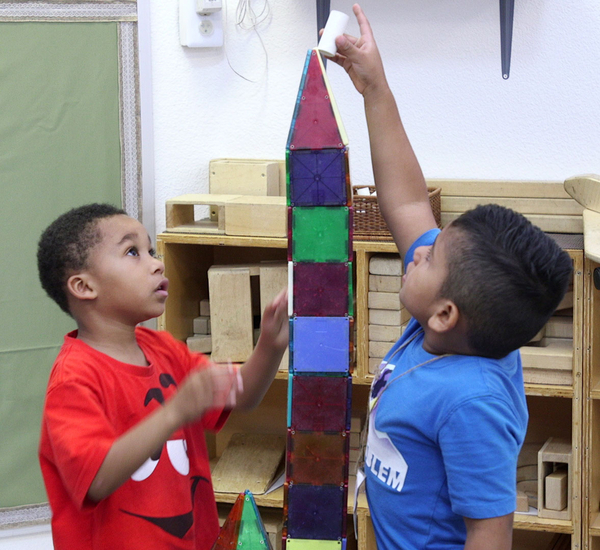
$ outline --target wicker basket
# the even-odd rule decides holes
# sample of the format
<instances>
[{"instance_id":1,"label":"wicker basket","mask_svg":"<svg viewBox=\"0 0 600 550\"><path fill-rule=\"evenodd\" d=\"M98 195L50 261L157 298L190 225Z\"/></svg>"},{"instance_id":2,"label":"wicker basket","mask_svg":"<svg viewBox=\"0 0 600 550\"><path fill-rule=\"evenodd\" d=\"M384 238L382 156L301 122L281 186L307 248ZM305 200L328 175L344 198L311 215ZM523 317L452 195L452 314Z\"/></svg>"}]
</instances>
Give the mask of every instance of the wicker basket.
<instances>
[{"instance_id":1,"label":"wicker basket","mask_svg":"<svg viewBox=\"0 0 600 550\"><path fill-rule=\"evenodd\" d=\"M353 231L354 239L358 240L379 241L393 241L392 236L382 216L381 215L376 195L361 195L357 194L358 189L368 188L369 193L375 191L375 186L371 185L359 185L353 187L353 211L354 220ZM434 188L428 188L430 204L437 224L441 229L441 188L438 187Z\"/></svg>"}]
</instances>

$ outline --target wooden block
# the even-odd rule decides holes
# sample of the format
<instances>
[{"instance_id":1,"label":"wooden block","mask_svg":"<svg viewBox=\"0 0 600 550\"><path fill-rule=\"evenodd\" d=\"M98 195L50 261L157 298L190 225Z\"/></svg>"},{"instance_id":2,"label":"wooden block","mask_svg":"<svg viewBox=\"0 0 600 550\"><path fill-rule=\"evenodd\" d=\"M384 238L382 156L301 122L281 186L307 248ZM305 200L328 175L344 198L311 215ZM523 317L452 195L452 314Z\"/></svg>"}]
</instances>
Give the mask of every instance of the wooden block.
<instances>
[{"instance_id":1,"label":"wooden block","mask_svg":"<svg viewBox=\"0 0 600 550\"><path fill-rule=\"evenodd\" d=\"M585 209L583 213L584 248L586 257L600 264L600 214L592 210Z\"/></svg>"},{"instance_id":2,"label":"wooden block","mask_svg":"<svg viewBox=\"0 0 600 550\"><path fill-rule=\"evenodd\" d=\"M386 342L390 343L394 343L400 338L401 334L401 328L398 326L372 325L369 325L369 331L368 336L370 341Z\"/></svg>"},{"instance_id":3,"label":"wooden block","mask_svg":"<svg viewBox=\"0 0 600 550\"><path fill-rule=\"evenodd\" d=\"M550 369L530 368L523 368L523 373L524 383L531 384L556 385L561 386L572 386L573 382L572 371Z\"/></svg>"},{"instance_id":4,"label":"wooden block","mask_svg":"<svg viewBox=\"0 0 600 550\"><path fill-rule=\"evenodd\" d=\"M600 212L600 176L591 174L587 175L582 175L569 178L564 182L564 188L567 192L572 197L581 205L586 208L596 212Z\"/></svg>"},{"instance_id":5,"label":"wooden block","mask_svg":"<svg viewBox=\"0 0 600 550\"><path fill-rule=\"evenodd\" d=\"M394 326L401 326L400 311L388 310L381 310L369 309L369 324L377 325Z\"/></svg>"},{"instance_id":6,"label":"wooden block","mask_svg":"<svg viewBox=\"0 0 600 550\"><path fill-rule=\"evenodd\" d=\"M213 345L212 360L216 362L244 362L249 358L253 350L253 327L250 276L249 268L212 266L208 271L211 328Z\"/></svg>"},{"instance_id":7,"label":"wooden block","mask_svg":"<svg viewBox=\"0 0 600 550\"><path fill-rule=\"evenodd\" d=\"M526 465L517 467L517 482L524 481L535 480L537 484L538 475L537 452L536 453L535 460L535 464Z\"/></svg>"},{"instance_id":8,"label":"wooden block","mask_svg":"<svg viewBox=\"0 0 600 550\"><path fill-rule=\"evenodd\" d=\"M538 516L543 518L568 520L571 519L571 508L570 504L572 492L570 473L571 473L572 449L571 441L564 439L550 437L538 452L538 495L539 499ZM545 493L545 481L548 475L560 470L564 470L567 474L567 487L566 508L559 510L551 509L546 506ZM559 501L554 493L551 502L554 505L558 505Z\"/></svg>"},{"instance_id":9,"label":"wooden block","mask_svg":"<svg viewBox=\"0 0 600 550\"><path fill-rule=\"evenodd\" d=\"M387 255L373 255L369 261L369 273L373 275L397 276L401 276L403 271L402 266L402 261L398 255L392 254Z\"/></svg>"},{"instance_id":10,"label":"wooden block","mask_svg":"<svg viewBox=\"0 0 600 550\"><path fill-rule=\"evenodd\" d=\"M186 343L191 352L196 352L201 353L210 354L212 350L212 339L211 335L198 334L187 338Z\"/></svg>"},{"instance_id":11,"label":"wooden block","mask_svg":"<svg viewBox=\"0 0 600 550\"><path fill-rule=\"evenodd\" d=\"M538 489L538 480L537 479L533 480L529 480L521 481L517 482L517 490L519 490L528 493L537 493Z\"/></svg>"},{"instance_id":12,"label":"wooden block","mask_svg":"<svg viewBox=\"0 0 600 550\"><path fill-rule=\"evenodd\" d=\"M369 291L382 292L399 292L401 287L401 276L370 275L369 276Z\"/></svg>"},{"instance_id":13,"label":"wooden block","mask_svg":"<svg viewBox=\"0 0 600 550\"><path fill-rule=\"evenodd\" d=\"M396 310L400 310L402 306L400 300L398 293L380 292L374 292L368 291L368 305L369 309Z\"/></svg>"},{"instance_id":14,"label":"wooden block","mask_svg":"<svg viewBox=\"0 0 600 550\"><path fill-rule=\"evenodd\" d=\"M227 202L225 206L225 234L229 235L246 236L280 237L287 237L287 206L285 197L273 196L265 197L240 197Z\"/></svg>"},{"instance_id":15,"label":"wooden block","mask_svg":"<svg viewBox=\"0 0 600 550\"><path fill-rule=\"evenodd\" d=\"M510 208L524 215L530 214L581 216L583 211L583 207L575 201L563 198L559 199L555 198L533 198L522 196L514 197L494 197L491 202L498 205ZM442 188L441 207L442 211L449 212L464 212L473 208L480 204L483 204L481 197L453 196L445 196Z\"/></svg>"},{"instance_id":16,"label":"wooden block","mask_svg":"<svg viewBox=\"0 0 600 550\"><path fill-rule=\"evenodd\" d=\"M547 345L544 347L528 346L524 346L520 349L523 368L535 368L571 371L573 363L573 345L572 340L566 339L554 339L546 338Z\"/></svg>"},{"instance_id":17,"label":"wooden block","mask_svg":"<svg viewBox=\"0 0 600 550\"><path fill-rule=\"evenodd\" d=\"M351 449L355 449L360 448L360 432L350 432L349 444L350 448Z\"/></svg>"},{"instance_id":18,"label":"wooden block","mask_svg":"<svg viewBox=\"0 0 600 550\"><path fill-rule=\"evenodd\" d=\"M209 162L209 189L211 194L235 194L257 196L279 196L279 163L275 161L252 159L214 159Z\"/></svg>"},{"instance_id":19,"label":"wooden block","mask_svg":"<svg viewBox=\"0 0 600 550\"><path fill-rule=\"evenodd\" d=\"M545 326L529 341L529 343L533 343L540 342L545 336L546 332L546 328Z\"/></svg>"},{"instance_id":20,"label":"wooden block","mask_svg":"<svg viewBox=\"0 0 600 550\"><path fill-rule=\"evenodd\" d=\"M209 299L202 299L200 302L199 306L200 312L200 316L205 317L210 317L210 304Z\"/></svg>"},{"instance_id":21,"label":"wooden block","mask_svg":"<svg viewBox=\"0 0 600 550\"><path fill-rule=\"evenodd\" d=\"M569 309L573 307L573 304L574 294L572 290L566 292L563 298L556 309L556 311L564 310L565 309Z\"/></svg>"},{"instance_id":22,"label":"wooden block","mask_svg":"<svg viewBox=\"0 0 600 550\"><path fill-rule=\"evenodd\" d=\"M568 473L564 470L557 470L547 475L545 479L545 508L550 510L561 511L567 507L567 493Z\"/></svg>"},{"instance_id":23,"label":"wooden block","mask_svg":"<svg viewBox=\"0 0 600 550\"><path fill-rule=\"evenodd\" d=\"M230 440L213 470L212 474L213 484L215 492L230 493L240 493L251 487L253 494L264 494L276 473L285 454L285 437L276 435L237 433L232 435Z\"/></svg>"},{"instance_id":24,"label":"wooden block","mask_svg":"<svg viewBox=\"0 0 600 550\"><path fill-rule=\"evenodd\" d=\"M369 357L373 357L378 358L384 357L391 347L392 344L387 342L383 342L369 341Z\"/></svg>"},{"instance_id":25,"label":"wooden block","mask_svg":"<svg viewBox=\"0 0 600 550\"><path fill-rule=\"evenodd\" d=\"M525 466L535 465L537 469L538 462L538 455L539 451L543 445L542 443L529 443L525 442L522 447L518 457L517 468Z\"/></svg>"},{"instance_id":26,"label":"wooden block","mask_svg":"<svg viewBox=\"0 0 600 550\"><path fill-rule=\"evenodd\" d=\"M187 194L175 197L166 201L166 231L172 231L188 233L208 233L225 234L225 217L224 206L227 201L240 197L237 195ZM209 206L211 211L211 216L209 219L195 220L194 206Z\"/></svg>"},{"instance_id":27,"label":"wooden block","mask_svg":"<svg viewBox=\"0 0 600 550\"><path fill-rule=\"evenodd\" d=\"M426 180L429 187L442 187L442 196L464 196L487 197L508 197L515 198L519 197L542 198L561 198L569 200L570 196L564 187L564 182L550 181L540 181L472 180L464 180L432 178Z\"/></svg>"},{"instance_id":28,"label":"wooden block","mask_svg":"<svg viewBox=\"0 0 600 550\"><path fill-rule=\"evenodd\" d=\"M193 321L193 330L194 334L199 335L206 335L210 334L210 309L208 315L196 317Z\"/></svg>"},{"instance_id":29,"label":"wooden block","mask_svg":"<svg viewBox=\"0 0 600 550\"><path fill-rule=\"evenodd\" d=\"M268 306L280 292L288 287L288 266L287 262L260 262L259 267L260 301L261 307L261 316L267 304Z\"/></svg>"},{"instance_id":30,"label":"wooden block","mask_svg":"<svg viewBox=\"0 0 600 550\"><path fill-rule=\"evenodd\" d=\"M362 430L364 422L364 417L362 416L352 416L351 418L350 431L352 433L360 433Z\"/></svg>"},{"instance_id":31,"label":"wooden block","mask_svg":"<svg viewBox=\"0 0 600 550\"><path fill-rule=\"evenodd\" d=\"M519 512L527 512L529 511L529 507L528 498L525 492L523 491L518 490L517 493L517 500L516 511Z\"/></svg>"},{"instance_id":32,"label":"wooden block","mask_svg":"<svg viewBox=\"0 0 600 550\"><path fill-rule=\"evenodd\" d=\"M382 359L383 358L371 358L370 356L369 361L369 374L377 374L379 371L379 367L381 363Z\"/></svg>"},{"instance_id":33,"label":"wooden block","mask_svg":"<svg viewBox=\"0 0 600 550\"><path fill-rule=\"evenodd\" d=\"M524 216L532 223L544 231L554 233L583 233L583 216L570 216L525 214ZM452 221L460 216L461 212L447 212L441 211L441 220L442 226L446 226ZM585 215L587 211L584 211L584 217Z\"/></svg>"},{"instance_id":34,"label":"wooden block","mask_svg":"<svg viewBox=\"0 0 600 550\"><path fill-rule=\"evenodd\" d=\"M573 338L573 317L552 316L546 325L546 336L550 338Z\"/></svg>"},{"instance_id":35,"label":"wooden block","mask_svg":"<svg viewBox=\"0 0 600 550\"><path fill-rule=\"evenodd\" d=\"M269 305L280 292L288 287L288 266L287 262L261 262L259 266L260 305L261 307L261 318L266 306ZM279 370L287 370L289 365L289 351L287 348L282 358L280 365Z\"/></svg>"}]
</instances>

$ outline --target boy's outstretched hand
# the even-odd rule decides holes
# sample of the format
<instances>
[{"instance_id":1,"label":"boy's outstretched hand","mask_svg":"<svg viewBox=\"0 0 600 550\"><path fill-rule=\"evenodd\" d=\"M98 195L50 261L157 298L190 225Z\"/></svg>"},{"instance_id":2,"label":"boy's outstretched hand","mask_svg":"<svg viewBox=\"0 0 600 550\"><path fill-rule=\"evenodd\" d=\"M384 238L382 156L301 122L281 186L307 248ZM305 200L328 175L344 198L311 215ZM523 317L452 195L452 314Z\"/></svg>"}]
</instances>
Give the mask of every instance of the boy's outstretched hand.
<instances>
[{"instance_id":1,"label":"boy's outstretched hand","mask_svg":"<svg viewBox=\"0 0 600 550\"><path fill-rule=\"evenodd\" d=\"M383 66L370 24L361 7L355 3L353 10L359 25L360 37L358 38L345 34L336 38L336 45L339 52L331 60L343 67L347 72L356 88L363 96L383 86L388 87Z\"/></svg>"},{"instance_id":2,"label":"boy's outstretched hand","mask_svg":"<svg viewBox=\"0 0 600 550\"><path fill-rule=\"evenodd\" d=\"M289 335L288 298L287 290L282 290L276 297L273 302L265 307L262 317L261 326L261 337L266 342L278 349L284 349L288 346Z\"/></svg>"}]
</instances>

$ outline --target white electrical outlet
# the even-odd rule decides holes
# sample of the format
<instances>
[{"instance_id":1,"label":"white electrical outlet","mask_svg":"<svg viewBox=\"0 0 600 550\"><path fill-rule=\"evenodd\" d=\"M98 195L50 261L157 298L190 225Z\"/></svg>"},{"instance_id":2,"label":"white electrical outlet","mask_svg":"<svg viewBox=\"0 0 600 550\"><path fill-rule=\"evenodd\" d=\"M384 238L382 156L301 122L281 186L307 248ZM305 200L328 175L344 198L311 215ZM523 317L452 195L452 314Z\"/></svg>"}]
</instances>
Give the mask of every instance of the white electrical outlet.
<instances>
[{"instance_id":1,"label":"white electrical outlet","mask_svg":"<svg viewBox=\"0 0 600 550\"><path fill-rule=\"evenodd\" d=\"M179 19L180 43L184 46L197 48L200 47L219 47L223 45L223 32L222 11L218 8L213 12L206 14L201 14L196 11L200 0L179 0ZM215 4L221 0L203 0L202 7L211 4Z\"/></svg>"}]
</instances>

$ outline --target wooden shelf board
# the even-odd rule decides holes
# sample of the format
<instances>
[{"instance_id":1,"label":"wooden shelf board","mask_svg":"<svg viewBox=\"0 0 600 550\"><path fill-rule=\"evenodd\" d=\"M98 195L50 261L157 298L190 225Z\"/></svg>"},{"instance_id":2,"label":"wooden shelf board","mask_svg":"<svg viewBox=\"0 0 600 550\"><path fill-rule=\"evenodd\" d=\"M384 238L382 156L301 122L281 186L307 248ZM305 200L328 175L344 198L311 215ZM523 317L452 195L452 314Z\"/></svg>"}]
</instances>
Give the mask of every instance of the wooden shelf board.
<instances>
[{"instance_id":1,"label":"wooden shelf board","mask_svg":"<svg viewBox=\"0 0 600 550\"><path fill-rule=\"evenodd\" d=\"M573 398L574 394L572 386L549 385L535 384L525 384L525 389L526 395L537 396L556 397Z\"/></svg>"},{"instance_id":2,"label":"wooden shelf board","mask_svg":"<svg viewBox=\"0 0 600 550\"><path fill-rule=\"evenodd\" d=\"M288 242L287 238L269 237L256 237L234 236L207 234L198 234L180 233L171 231L159 234L156 238L166 243L187 244L218 246L230 246L256 248L287 248Z\"/></svg>"},{"instance_id":3,"label":"wooden shelf board","mask_svg":"<svg viewBox=\"0 0 600 550\"><path fill-rule=\"evenodd\" d=\"M600 536L600 513L596 513L591 515L590 522L590 526L589 530L591 535L598 536Z\"/></svg>"},{"instance_id":4,"label":"wooden shelf board","mask_svg":"<svg viewBox=\"0 0 600 550\"><path fill-rule=\"evenodd\" d=\"M557 533L573 534L573 524L571 521L540 518L536 516L532 516L523 514L515 513L514 518L514 528L517 529L536 531L552 532Z\"/></svg>"},{"instance_id":5,"label":"wooden shelf board","mask_svg":"<svg viewBox=\"0 0 600 550\"><path fill-rule=\"evenodd\" d=\"M595 387L595 388L591 390L590 395L591 398L594 399L600 399L600 387L598 386Z\"/></svg>"}]
</instances>

